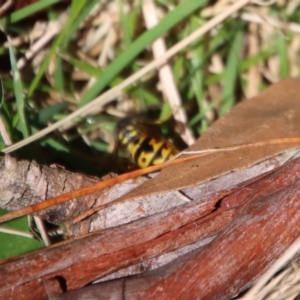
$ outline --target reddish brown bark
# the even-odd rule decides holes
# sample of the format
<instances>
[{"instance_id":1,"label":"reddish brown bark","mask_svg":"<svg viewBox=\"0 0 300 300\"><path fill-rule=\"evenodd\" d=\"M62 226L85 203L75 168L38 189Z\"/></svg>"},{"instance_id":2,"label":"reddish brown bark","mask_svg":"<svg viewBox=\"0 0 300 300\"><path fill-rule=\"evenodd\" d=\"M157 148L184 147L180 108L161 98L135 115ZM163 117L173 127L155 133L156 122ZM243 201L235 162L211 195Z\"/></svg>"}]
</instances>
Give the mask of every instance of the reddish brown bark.
<instances>
[{"instance_id":1,"label":"reddish brown bark","mask_svg":"<svg viewBox=\"0 0 300 300\"><path fill-rule=\"evenodd\" d=\"M201 299L225 299L233 296L253 282L294 240L299 235L300 207L300 192L299 187L300 159L297 159L258 180L231 193L228 197L223 198L229 191L220 194L204 204L194 203L176 208L171 211L150 217L107 231L103 234L94 234L85 238L23 256L10 261L0 266L0 279L2 283L0 298L4 300L13 286L13 297L25 292L34 295L35 291L41 292L42 281L58 276L63 279L68 290L77 288L96 278L112 271L181 246L185 244L194 242L210 234L223 230L210 244L142 277L123 280L122 286L118 280L109 283L111 293L107 288L107 283L99 284L99 290L104 290L109 299L115 293L121 295L126 299L194 299L201 295ZM199 219L201 215L209 213L216 199L224 199L216 212ZM238 204L243 206L228 208Z\"/></svg>"},{"instance_id":2,"label":"reddish brown bark","mask_svg":"<svg viewBox=\"0 0 300 300\"><path fill-rule=\"evenodd\" d=\"M83 264L81 271L87 269L89 262L91 266L95 266L94 260L103 256L105 263L108 255L130 247L135 245L139 245L144 242L150 241L166 233L185 225L189 222L197 220L205 212L207 213L212 210L213 203L209 202L204 205L200 203L174 209L173 211L154 216L129 224L103 232L95 233L84 238L63 243L59 246L55 246L28 254L21 257L4 261L0 267L0 280L4 281L0 291L11 288L32 280L37 279L47 274L51 274L51 277L62 274L61 272L68 272L71 277L65 280L70 280L72 287L77 287L96 278L93 274L83 284L80 278L77 279L77 283L73 283L75 273L69 272L69 268L75 268L79 264ZM135 253L129 250L131 254L131 259L135 259ZM108 268L116 268L116 265L107 265ZM159 247L156 253L160 253Z\"/></svg>"},{"instance_id":3,"label":"reddish brown bark","mask_svg":"<svg viewBox=\"0 0 300 300\"><path fill-rule=\"evenodd\" d=\"M125 299L227 299L235 295L248 286L263 273L270 264L283 253L286 248L299 236L300 206L300 181L299 177L300 159L282 168L249 187L254 190L248 197L248 204L220 235L202 250L199 251L183 263L172 263L172 272L166 275L163 274L164 270L152 280L152 285L144 290L137 289L137 284L148 283L147 278L129 280L123 293Z\"/></svg>"},{"instance_id":4,"label":"reddish brown bark","mask_svg":"<svg viewBox=\"0 0 300 300\"><path fill-rule=\"evenodd\" d=\"M99 284L98 291L103 299L157 299L228 299L251 284L257 277L261 275L270 264L283 253L286 248L299 236L300 231L299 227L300 215L299 211L300 205L299 179L300 163L299 159L289 164L247 187L247 196L244 200L248 203L236 218L221 232L219 236L203 249L187 255L184 259L180 259L166 266L144 276L127 279L117 280L113 282ZM95 293L95 286L90 292L88 288L70 293L71 296L77 296L84 292ZM233 199L245 193L245 189L231 194L227 200ZM68 295L64 293L65 299L70 299Z\"/></svg>"}]
</instances>

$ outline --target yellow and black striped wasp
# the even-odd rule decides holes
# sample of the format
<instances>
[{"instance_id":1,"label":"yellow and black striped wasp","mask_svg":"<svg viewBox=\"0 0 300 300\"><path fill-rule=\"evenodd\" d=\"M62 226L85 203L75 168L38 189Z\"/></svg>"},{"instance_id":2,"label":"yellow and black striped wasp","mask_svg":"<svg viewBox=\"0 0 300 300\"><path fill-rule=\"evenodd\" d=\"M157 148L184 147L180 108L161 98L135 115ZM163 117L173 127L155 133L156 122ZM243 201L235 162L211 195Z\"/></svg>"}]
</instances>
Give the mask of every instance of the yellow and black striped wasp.
<instances>
[{"instance_id":1,"label":"yellow and black striped wasp","mask_svg":"<svg viewBox=\"0 0 300 300\"><path fill-rule=\"evenodd\" d=\"M174 157L178 152L172 142L164 138L159 127L155 125L140 122L138 120L126 118L118 123L117 130L118 145L126 154L129 159L138 167L143 168L153 165L160 164Z\"/></svg>"}]
</instances>

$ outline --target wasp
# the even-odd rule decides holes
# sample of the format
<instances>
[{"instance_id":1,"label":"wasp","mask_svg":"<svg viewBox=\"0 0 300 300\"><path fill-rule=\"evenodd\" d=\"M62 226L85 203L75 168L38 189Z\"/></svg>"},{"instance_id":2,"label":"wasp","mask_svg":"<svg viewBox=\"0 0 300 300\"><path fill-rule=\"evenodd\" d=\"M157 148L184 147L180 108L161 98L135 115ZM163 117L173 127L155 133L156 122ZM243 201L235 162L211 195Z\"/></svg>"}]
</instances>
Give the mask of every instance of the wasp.
<instances>
[{"instance_id":1,"label":"wasp","mask_svg":"<svg viewBox=\"0 0 300 300\"><path fill-rule=\"evenodd\" d=\"M160 128L157 126L144 123L138 121L128 120L123 120L118 124L117 131L118 143L122 149L126 152L127 157L136 165L141 168L145 168L149 166L154 165L160 164L174 157L178 152L177 150L171 141L165 139L162 135Z\"/></svg>"}]
</instances>

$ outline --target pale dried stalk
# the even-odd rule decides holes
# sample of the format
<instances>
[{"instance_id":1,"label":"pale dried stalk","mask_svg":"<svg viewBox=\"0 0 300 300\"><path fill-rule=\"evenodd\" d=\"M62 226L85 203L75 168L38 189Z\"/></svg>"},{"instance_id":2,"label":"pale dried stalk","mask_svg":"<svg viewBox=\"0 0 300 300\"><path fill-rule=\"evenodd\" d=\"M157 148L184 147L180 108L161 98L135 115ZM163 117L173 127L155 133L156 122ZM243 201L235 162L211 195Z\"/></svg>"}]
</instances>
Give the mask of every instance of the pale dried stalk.
<instances>
[{"instance_id":1,"label":"pale dried stalk","mask_svg":"<svg viewBox=\"0 0 300 300\"><path fill-rule=\"evenodd\" d=\"M172 109L174 119L184 125L183 132L179 133L184 141L187 145L191 145L195 142L195 138L192 132L186 124L187 122L187 117L185 112L182 107L182 103L180 95L176 85L175 80L170 66L167 62L158 70L160 82L161 82L162 92L165 96L164 98L168 101ZM154 1L150 0L144 0L143 2L142 9L147 29L154 27L159 21L157 17ZM157 59L162 56L166 53L166 45L164 40L161 36L160 38L153 42L152 47L153 54L155 59Z\"/></svg>"},{"instance_id":2,"label":"pale dried stalk","mask_svg":"<svg viewBox=\"0 0 300 300\"><path fill-rule=\"evenodd\" d=\"M6 11L12 6L14 1L12 0L8 0L7 2L3 4L0 8L0 15L4 13Z\"/></svg>"},{"instance_id":3,"label":"pale dried stalk","mask_svg":"<svg viewBox=\"0 0 300 300\"><path fill-rule=\"evenodd\" d=\"M248 83L246 89L246 98L251 98L258 94L259 88L259 87L261 80L260 73L257 65L254 65L249 68L248 75ZM254 56L259 53L258 31L258 25L254 23L250 23L249 26L249 57Z\"/></svg>"},{"instance_id":4,"label":"pale dried stalk","mask_svg":"<svg viewBox=\"0 0 300 300\"><path fill-rule=\"evenodd\" d=\"M286 11L288 15L289 15L293 14L295 10L296 10L299 5L299 0L290 0L289 2L288 0Z\"/></svg>"},{"instance_id":5,"label":"pale dried stalk","mask_svg":"<svg viewBox=\"0 0 300 300\"><path fill-rule=\"evenodd\" d=\"M18 69L22 69L25 65L27 61L31 59L33 57L47 45L58 33L60 33L65 24L66 24L68 17L67 13L64 13L60 15L60 16L57 20L49 22L49 23L48 27L46 31L39 40L36 41L25 54L24 57L20 58L17 63L17 65Z\"/></svg>"},{"instance_id":6,"label":"pale dried stalk","mask_svg":"<svg viewBox=\"0 0 300 300\"><path fill-rule=\"evenodd\" d=\"M300 33L300 24L294 23L293 22L287 23L278 20L272 17L264 15L264 16L256 14L258 13L247 12L243 12L241 15L241 19L246 20L244 21L254 22L260 24L267 24L272 27L278 29L287 29L291 31L291 32Z\"/></svg>"},{"instance_id":7,"label":"pale dried stalk","mask_svg":"<svg viewBox=\"0 0 300 300\"><path fill-rule=\"evenodd\" d=\"M204 8L201 12L201 16L204 18L206 18L214 16L218 14L225 9L230 5L230 0L218 0L214 5Z\"/></svg>"}]
</instances>

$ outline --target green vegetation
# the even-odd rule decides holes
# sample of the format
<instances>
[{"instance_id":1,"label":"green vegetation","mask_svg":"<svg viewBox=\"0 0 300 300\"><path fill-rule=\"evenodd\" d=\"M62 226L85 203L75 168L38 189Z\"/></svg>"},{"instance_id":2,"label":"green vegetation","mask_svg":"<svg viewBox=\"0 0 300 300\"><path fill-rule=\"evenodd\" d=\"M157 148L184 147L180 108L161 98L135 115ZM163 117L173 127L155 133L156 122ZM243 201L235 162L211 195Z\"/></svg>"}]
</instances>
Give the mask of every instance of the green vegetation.
<instances>
[{"instance_id":1,"label":"green vegetation","mask_svg":"<svg viewBox=\"0 0 300 300\"><path fill-rule=\"evenodd\" d=\"M1 117L9 137L15 143L66 117L98 96L121 83L153 60L152 44L158 37L162 37L168 50L229 7L212 6L213 0L156 1L155 5L160 20L156 26L147 30L142 10L143 1L80 1L63 2L55 0L42 0L15 11L9 12L0 20L1 33L0 54L0 74L3 87L1 109ZM182 103L179 109L162 91L157 67L121 91L104 105L99 105L84 116L75 118L72 123L65 124L67 129L53 132L18 150L18 158L32 159L44 164L58 163L73 171L80 171L101 176L113 169L107 163L109 157L113 159L115 126L121 117L143 115L145 119L160 120L166 136L179 139L173 128L186 126L197 138L216 120L243 99L251 97L282 78L299 75L299 32L288 25L299 20L299 7L290 5L288 0L269 6L252 5L233 14L190 43L168 60ZM181 109L187 115L187 122L176 127L171 113ZM51 36L33 56L25 59L34 45L47 36ZM5 148L4 140L0 139L1 150ZM8 256L0 252L0 258ZM7 238L1 233L0 240ZM153 109L157 112L152 118Z\"/></svg>"}]
</instances>

